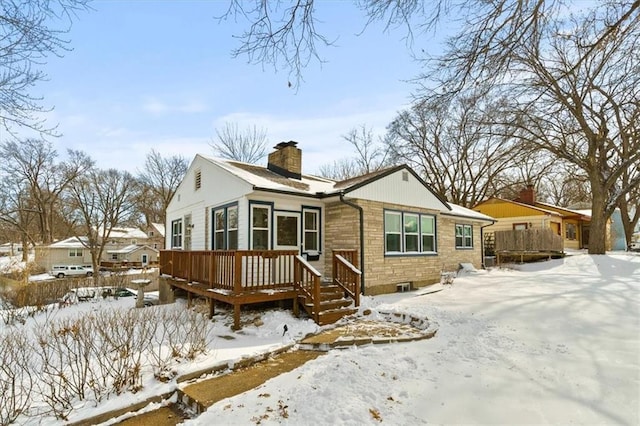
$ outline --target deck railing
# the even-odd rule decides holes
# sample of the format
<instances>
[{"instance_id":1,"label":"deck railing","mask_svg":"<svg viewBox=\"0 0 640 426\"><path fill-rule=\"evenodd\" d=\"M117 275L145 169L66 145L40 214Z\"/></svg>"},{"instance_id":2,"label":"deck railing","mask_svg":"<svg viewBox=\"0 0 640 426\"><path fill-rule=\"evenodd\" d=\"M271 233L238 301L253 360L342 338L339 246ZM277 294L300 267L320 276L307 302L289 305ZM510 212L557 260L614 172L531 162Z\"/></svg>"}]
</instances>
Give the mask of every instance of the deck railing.
<instances>
[{"instance_id":1,"label":"deck railing","mask_svg":"<svg viewBox=\"0 0 640 426\"><path fill-rule=\"evenodd\" d=\"M359 263L358 254L357 250L353 249L335 249L337 250L333 250L333 255L340 255L350 263L357 268L358 268Z\"/></svg>"},{"instance_id":2,"label":"deck railing","mask_svg":"<svg viewBox=\"0 0 640 426\"><path fill-rule=\"evenodd\" d=\"M355 306L359 306L360 285L361 271L351 262L341 254L337 254L335 250L334 253L332 266L333 274L333 282L341 286L345 291L355 302Z\"/></svg>"},{"instance_id":3,"label":"deck railing","mask_svg":"<svg viewBox=\"0 0 640 426\"><path fill-rule=\"evenodd\" d=\"M308 300L312 302L313 306L312 310L314 317L314 319L317 323L319 316L321 298L320 296L321 274L302 257L298 255L295 259L295 264L294 273L298 291L304 294Z\"/></svg>"},{"instance_id":4,"label":"deck railing","mask_svg":"<svg viewBox=\"0 0 640 426\"><path fill-rule=\"evenodd\" d=\"M238 293L263 289L272 289L293 286L294 282L294 261L297 251L277 250L198 251L162 250L160 254L160 273L192 282L203 284L210 288L229 290Z\"/></svg>"}]
</instances>

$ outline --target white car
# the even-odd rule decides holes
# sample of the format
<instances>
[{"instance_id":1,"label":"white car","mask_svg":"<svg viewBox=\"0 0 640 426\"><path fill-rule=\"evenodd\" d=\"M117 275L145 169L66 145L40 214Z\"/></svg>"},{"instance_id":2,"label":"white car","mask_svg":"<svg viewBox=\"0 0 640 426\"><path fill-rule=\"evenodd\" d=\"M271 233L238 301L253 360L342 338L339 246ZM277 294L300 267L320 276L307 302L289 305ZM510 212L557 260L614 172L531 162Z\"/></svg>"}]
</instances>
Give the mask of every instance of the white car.
<instances>
[{"instance_id":1,"label":"white car","mask_svg":"<svg viewBox=\"0 0 640 426\"><path fill-rule=\"evenodd\" d=\"M629 246L629 251L640 251L640 242L632 242Z\"/></svg>"},{"instance_id":2,"label":"white car","mask_svg":"<svg viewBox=\"0 0 640 426\"><path fill-rule=\"evenodd\" d=\"M91 267L87 267L80 265L54 265L49 273L51 275L58 278L83 276L90 277L93 275L93 270Z\"/></svg>"}]
</instances>

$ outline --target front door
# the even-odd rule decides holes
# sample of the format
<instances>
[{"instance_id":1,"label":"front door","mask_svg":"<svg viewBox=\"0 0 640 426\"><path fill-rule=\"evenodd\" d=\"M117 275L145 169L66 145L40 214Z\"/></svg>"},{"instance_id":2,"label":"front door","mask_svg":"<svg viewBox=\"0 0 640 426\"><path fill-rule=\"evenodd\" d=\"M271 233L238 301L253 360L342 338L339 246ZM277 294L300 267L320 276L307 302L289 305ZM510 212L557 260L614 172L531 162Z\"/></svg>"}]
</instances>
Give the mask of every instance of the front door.
<instances>
[{"instance_id":1,"label":"front door","mask_svg":"<svg viewBox=\"0 0 640 426\"><path fill-rule=\"evenodd\" d=\"M299 252L300 248L300 213L292 212L275 212L275 233L274 250L295 250Z\"/></svg>"},{"instance_id":2,"label":"front door","mask_svg":"<svg viewBox=\"0 0 640 426\"><path fill-rule=\"evenodd\" d=\"M146 267L148 264L148 255L146 254L142 254L141 257L141 262L143 267Z\"/></svg>"}]
</instances>

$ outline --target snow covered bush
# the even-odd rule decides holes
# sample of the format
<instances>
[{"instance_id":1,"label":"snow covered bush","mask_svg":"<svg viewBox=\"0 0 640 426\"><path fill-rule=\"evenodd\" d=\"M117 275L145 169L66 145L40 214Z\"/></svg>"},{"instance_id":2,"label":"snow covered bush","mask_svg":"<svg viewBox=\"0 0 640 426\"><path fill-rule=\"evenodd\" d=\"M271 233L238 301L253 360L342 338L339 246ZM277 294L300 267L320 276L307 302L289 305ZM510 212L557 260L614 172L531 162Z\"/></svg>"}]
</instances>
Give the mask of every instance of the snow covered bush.
<instances>
[{"instance_id":1,"label":"snow covered bush","mask_svg":"<svg viewBox=\"0 0 640 426\"><path fill-rule=\"evenodd\" d=\"M17 417L29 408L35 380L31 369L32 353L29 339L23 329L11 329L6 333L0 335L0 425L7 425L13 423Z\"/></svg>"}]
</instances>

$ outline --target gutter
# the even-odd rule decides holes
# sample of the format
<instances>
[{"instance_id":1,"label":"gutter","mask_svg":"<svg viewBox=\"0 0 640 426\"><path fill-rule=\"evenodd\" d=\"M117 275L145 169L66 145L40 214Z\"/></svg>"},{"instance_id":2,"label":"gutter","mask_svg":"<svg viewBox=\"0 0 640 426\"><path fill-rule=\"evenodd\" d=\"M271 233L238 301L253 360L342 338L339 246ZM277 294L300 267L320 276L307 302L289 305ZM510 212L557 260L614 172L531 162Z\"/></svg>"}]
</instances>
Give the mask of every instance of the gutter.
<instances>
[{"instance_id":1,"label":"gutter","mask_svg":"<svg viewBox=\"0 0 640 426\"><path fill-rule=\"evenodd\" d=\"M361 281L361 294L365 295L365 283L364 260L364 215L362 207L354 203L344 199L344 191L341 191L339 195L340 197L340 202L354 208L358 210L359 214L359 231L360 259Z\"/></svg>"}]
</instances>

